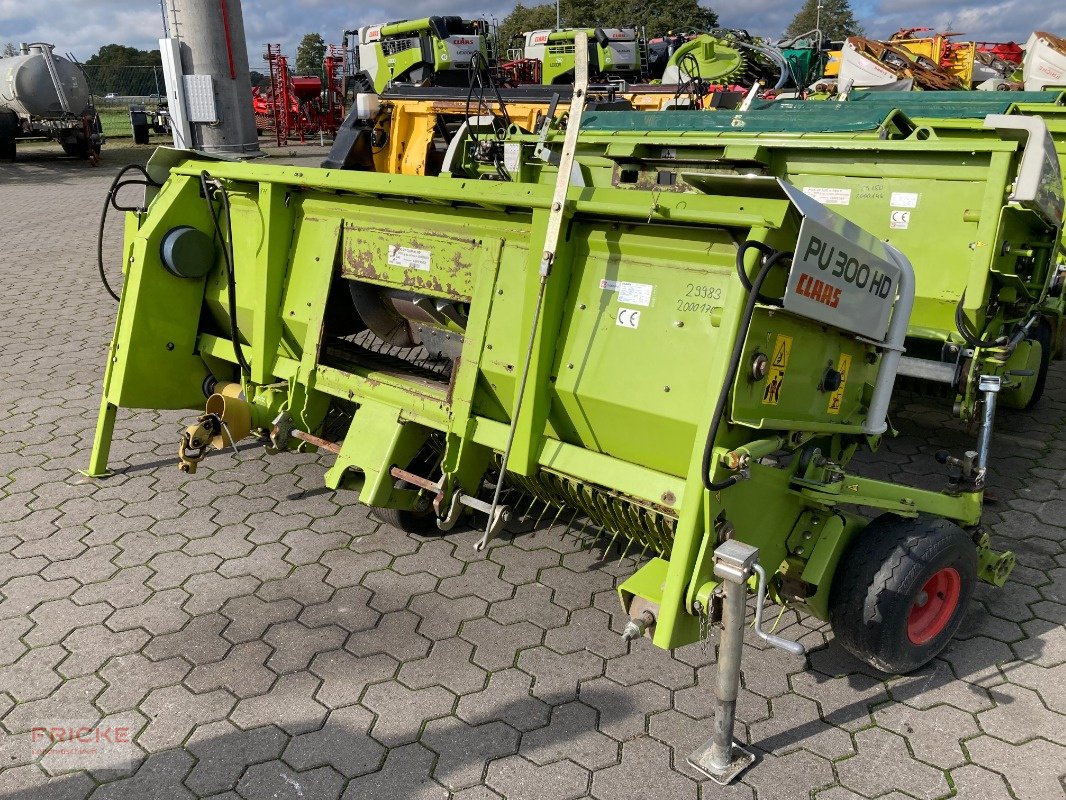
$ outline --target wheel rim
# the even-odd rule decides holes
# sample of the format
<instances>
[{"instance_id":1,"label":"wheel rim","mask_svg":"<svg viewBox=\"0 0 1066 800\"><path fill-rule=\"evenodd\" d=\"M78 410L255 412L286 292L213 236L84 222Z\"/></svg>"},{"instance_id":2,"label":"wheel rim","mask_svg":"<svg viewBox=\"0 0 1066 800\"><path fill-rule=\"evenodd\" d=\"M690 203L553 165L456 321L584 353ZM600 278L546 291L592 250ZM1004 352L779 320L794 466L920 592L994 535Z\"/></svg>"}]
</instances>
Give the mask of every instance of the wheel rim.
<instances>
[{"instance_id":1,"label":"wheel rim","mask_svg":"<svg viewBox=\"0 0 1066 800\"><path fill-rule=\"evenodd\" d=\"M924 644L938 636L944 629L956 610L961 592L961 578L955 567L946 567L933 574L924 585L916 597L908 615L907 628L908 637L913 644L919 645Z\"/></svg>"}]
</instances>

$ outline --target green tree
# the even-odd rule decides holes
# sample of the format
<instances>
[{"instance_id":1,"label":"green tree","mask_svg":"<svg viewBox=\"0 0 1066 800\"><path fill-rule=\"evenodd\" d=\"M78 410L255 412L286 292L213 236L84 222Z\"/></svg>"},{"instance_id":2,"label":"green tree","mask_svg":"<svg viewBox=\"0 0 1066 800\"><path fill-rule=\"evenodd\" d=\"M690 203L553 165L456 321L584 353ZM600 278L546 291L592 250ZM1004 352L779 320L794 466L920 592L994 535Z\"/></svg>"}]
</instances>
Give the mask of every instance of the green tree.
<instances>
[{"instance_id":1,"label":"green tree","mask_svg":"<svg viewBox=\"0 0 1066 800\"><path fill-rule=\"evenodd\" d=\"M3 50L0 53L0 57L9 57L18 55L19 51L16 47L12 42L8 42L3 46Z\"/></svg>"},{"instance_id":2,"label":"green tree","mask_svg":"<svg viewBox=\"0 0 1066 800\"><path fill-rule=\"evenodd\" d=\"M161 66L160 50L142 50L129 46L112 43L102 46L97 53L86 60L85 64L89 66Z\"/></svg>"},{"instance_id":3,"label":"green tree","mask_svg":"<svg viewBox=\"0 0 1066 800\"><path fill-rule=\"evenodd\" d=\"M140 50L134 47L112 43L103 46L84 62L85 73L92 91L98 95L115 94L119 96L145 96L164 93L160 50Z\"/></svg>"},{"instance_id":4,"label":"green tree","mask_svg":"<svg viewBox=\"0 0 1066 800\"><path fill-rule=\"evenodd\" d=\"M717 26L719 16L711 9L699 4L699 0L663 0L657 3L639 2L635 0L560 0L561 23L565 27L642 27L647 36L654 37L672 30L704 30ZM514 35L529 31L555 27L556 11L554 3L527 6L519 2L508 16L501 21L499 28L500 45L505 49Z\"/></svg>"},{"instance_id":5,"label":"green tree","mask_svg":"<svg viewBox=\"0 0 1066 800\"><path fill-rule=\"evenodd\" d=\"M321 75L323 68L324 58L327 47L323 37L317 33L308 33L303 36L296 50L296 63L295 67L297 75Z\"/></svg>"},{"instance_id":6,"label":"green tree","mask_svg":"<svg viewBox=\"0 0 1066 800\"><path fill-rule=\"evenodd\" d=\"M249 74L251 83L253 87L255 86L264 87L269 84L269 77L265 74L256 70L250 70Z\"/></svg>"},{"instance_id":7,"label":"green tree","mask_svg":"<svg viewBox=\"0 0 1066 800\"><path fill-rule=\"evenodd\" d=\"M853 11L848 0L807 0L790 23L786 36L794 36L811 31L819 27L825 39L836 41L855 35L862 35L865 31L855 18Z\"/></svg>"}]
</instances>

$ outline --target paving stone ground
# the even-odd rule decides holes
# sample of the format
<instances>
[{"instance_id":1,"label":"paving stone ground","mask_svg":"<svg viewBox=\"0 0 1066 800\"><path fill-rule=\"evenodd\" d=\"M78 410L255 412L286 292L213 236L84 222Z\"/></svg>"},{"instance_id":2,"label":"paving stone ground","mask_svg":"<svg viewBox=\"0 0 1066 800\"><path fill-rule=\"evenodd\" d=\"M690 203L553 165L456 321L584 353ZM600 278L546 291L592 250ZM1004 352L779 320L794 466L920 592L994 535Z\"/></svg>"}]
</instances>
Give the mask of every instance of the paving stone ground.
<instances>
[{"instance_id":1,"label":"paving stone ground","mask_svg":"<svg viewBox=\"0 0 1066 800\"><path fill-rule=\"evenodd\" d=\"M25 149L15 165L0 165L0 285L5 300L0 329L0 798L302 798L389 799L682 798L959 798L1047 800L1062 796L1066 746L1066 436L1066 368L1054 366L1045 398L1032 413L1001 414L987 519L999 545L1016 550L1020 565L1004 591L981 585L959 636L938 659L912 676L888 678L858 663L835 643L827 627L786 613L780 632L808 645L806 660L747 643L737 734L759 750L760 762L728 790L700 780L685 766L685 755L710 734L714 653L695 644L667 654L642 641L625 645L614 586L634 568L553 529L520 535L475 555L476 531L417 539L380 524L346 494L321 488L327 459L309 455L215 454L190 478L174 468L177 433L188 412L122 412L116 428L112 479L82 482L97 411L104 356L116 310L95 275L95 232L103 193L118 167L149 152L117 144L106 147L100 169L54 157L54 148ZM865 463L869 473L934 487L942 478L932 453L941 445L960 451L973 435L948 419L943 402L904 394L891 417L903 435ZM34 759L33 726L100 722L133 738L101 747L100 761L60 752ZM113 279L119 244L117 219L105 243Z\"/></svg>"}]
</instances>

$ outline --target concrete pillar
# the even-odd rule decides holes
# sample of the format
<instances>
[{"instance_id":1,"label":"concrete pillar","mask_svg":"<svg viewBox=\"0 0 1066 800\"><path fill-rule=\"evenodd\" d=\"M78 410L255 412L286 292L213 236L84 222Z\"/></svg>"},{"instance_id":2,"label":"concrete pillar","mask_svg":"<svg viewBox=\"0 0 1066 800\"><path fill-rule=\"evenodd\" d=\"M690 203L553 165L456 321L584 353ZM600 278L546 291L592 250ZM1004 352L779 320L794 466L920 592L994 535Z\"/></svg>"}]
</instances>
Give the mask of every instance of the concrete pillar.
<instances>
[{"instance_id":1,"label":"concrete pillar","mask_svg":"<svg viewBox=\"0 0 1066 800\"><path fill-rule=\"evenodd\" d=\"M253 108L246 42L240 0L166 0L169 35L179 41L182 75L211 75L217 122L213 123L190 122L192 148L221 155L244 156L260 155ZM185 92L186 110L191 111L195 97Z\"/></svg>"}]
</instances>

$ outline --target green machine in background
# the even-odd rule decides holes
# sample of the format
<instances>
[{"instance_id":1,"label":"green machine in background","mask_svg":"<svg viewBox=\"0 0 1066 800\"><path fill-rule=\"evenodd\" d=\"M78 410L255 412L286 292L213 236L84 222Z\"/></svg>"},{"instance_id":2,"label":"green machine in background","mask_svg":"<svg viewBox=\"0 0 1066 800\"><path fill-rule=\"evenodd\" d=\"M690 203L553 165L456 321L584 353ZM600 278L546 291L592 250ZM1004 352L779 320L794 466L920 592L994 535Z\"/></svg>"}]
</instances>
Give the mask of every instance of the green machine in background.
<instances>
[{"instance_id":1,"label":"green machine in background","mask_svg":"<svg viewBox=\"0 0 1066 800\"><path fill-rule=\"evenodd\" d=\"M545 85L573 83L576 61L576 39L580 36L586 40L589 75L598 80L622 80L640 82L646 70L647 55L644 43L635 28L598 28L581 29L566 28L537 30L522 34L522 58L540 62L541 83Z\"/></svg>"},{"instance_id":2,"label":"green machine in background","mask_svg":"<svg viewBox=\"0 0 1066 800\"><path fill-rule=\"evenodd\" d=\"M349 80L357 83L363 91L381 92L394 83L405 83L418 85L467 86L469 82L469 69L473 60L481 56L487 66L489 58L489 24L484 20L471 20L453 16L426 18L366 26L345 32L345 47L349 54Z\"/></svg>"}]
</instances>

